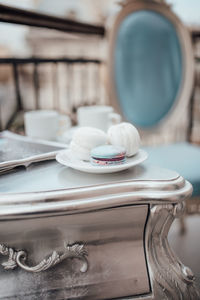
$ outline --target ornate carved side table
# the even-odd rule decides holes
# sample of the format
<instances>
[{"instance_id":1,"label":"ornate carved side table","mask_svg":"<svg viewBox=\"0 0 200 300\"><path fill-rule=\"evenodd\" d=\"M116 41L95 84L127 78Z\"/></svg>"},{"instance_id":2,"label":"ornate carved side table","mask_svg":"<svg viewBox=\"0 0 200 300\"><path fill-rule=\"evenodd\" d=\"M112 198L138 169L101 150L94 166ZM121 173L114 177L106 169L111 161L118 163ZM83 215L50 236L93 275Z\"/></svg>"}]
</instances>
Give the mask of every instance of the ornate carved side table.
<instances>
[{"instance_id":1,"label":"ornate carved side table","mask_svg":"<svg viewBox=\"0 0 200 300\"><path fill-rule=\"evenodd\" d=\"M170 226L174 219L182 214L184 207L184 198L191 194L191 185L175 172L142 165L119 173L100 175L82 173L62 166L55 162L47 162L42 164L32 165L26 170L20 170L1 176L0 183L0 299L89 299L93 300L98 299L174 299L199 299L192 272L177 259L168 245L167 237Z\"/></svg>"}]
</instances>

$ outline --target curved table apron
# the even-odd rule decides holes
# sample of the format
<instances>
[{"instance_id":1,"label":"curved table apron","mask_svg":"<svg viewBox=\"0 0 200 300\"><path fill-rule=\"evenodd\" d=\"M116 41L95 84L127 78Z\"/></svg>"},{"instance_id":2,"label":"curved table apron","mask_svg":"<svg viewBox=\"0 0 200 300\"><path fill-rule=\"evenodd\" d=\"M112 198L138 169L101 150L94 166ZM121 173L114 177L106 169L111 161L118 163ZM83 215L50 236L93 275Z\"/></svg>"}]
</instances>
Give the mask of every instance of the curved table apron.
<instances>
[{"instance_id":1,"label":"curved table apron","mask_svg":"<svg viewBox=\"0 0 200 300\"><path fill-rule=\"evenodd\" d=\"M121 299L198 299L199 295L195 287L194 277L190 269L184 266L174 255L168 244L167 237L169 229L175 217L179 217L184 212L184 199L191 195L192 186L175 172L150 166L140 165L128 170L117 173L100 175L82 173L60 165L56 161L42 163L34 164L25 169L15 170L0 177L0 299Z\"/></svg>"}]
</instances>

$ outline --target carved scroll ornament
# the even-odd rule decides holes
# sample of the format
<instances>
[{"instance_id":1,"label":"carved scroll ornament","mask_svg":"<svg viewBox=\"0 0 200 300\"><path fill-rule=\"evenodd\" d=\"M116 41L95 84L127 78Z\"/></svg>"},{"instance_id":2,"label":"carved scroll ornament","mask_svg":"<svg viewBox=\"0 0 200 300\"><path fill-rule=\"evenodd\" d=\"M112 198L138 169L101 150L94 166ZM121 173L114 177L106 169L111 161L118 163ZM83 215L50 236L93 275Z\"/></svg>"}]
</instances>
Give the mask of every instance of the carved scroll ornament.
<instances>
[{"instance_id":1,"label":"carved scroll ornament","mask_svg":"<svg viewBox=\"0 0 200 300\"><path fill-rule=\"evenodd\" d=\"M0 244L0 253L5 256L8 256L8 260L2 263L2 266L7 270L14 269L18 267L19 267L24 270L30 272L39 272L44 271L60 263L65 259L74 258L78 259L82 261L82 266L80 269L81 272L87 272L88 268L88 262L86 257L88 254L83 244L81 244L77 243L72 245L67 245L65 242L64 246L64 250L61 254L56 251L53 251L52 254L45 258L38 264L34 266L31 267L26 264L27 256L28 256L26 251L22 250L16 250L7 246L4 244Z\"/></svg>"}]
</instances>

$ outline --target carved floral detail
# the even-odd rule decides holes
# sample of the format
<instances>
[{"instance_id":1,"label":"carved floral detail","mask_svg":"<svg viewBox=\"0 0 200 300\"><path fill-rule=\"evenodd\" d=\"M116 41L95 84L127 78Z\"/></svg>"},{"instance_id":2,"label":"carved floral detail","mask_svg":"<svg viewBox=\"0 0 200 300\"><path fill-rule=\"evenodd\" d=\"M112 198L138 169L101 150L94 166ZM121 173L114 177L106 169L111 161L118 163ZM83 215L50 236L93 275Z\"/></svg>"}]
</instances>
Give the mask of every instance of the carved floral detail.
<instances>
[{"instance_id":1,"label":"carved floral detail","mask_svg":"<svg viewBox=\"0 0 200 300\"><path fill-rule=\"evenodd\" d=\"M61 254L56 251L53 251L52 254L42 260L40 263L35 266L31 267L26 264L27 256L27 255L26 251L22 250L16 250L7 246L4 244L0 244L0 253L5 256L8 256L8 260L2 263L2 266L7 270L11 270L16 268L19 267L29 272L39 272L44 271L56 265L66 259L73 258L75 258L81 260L83 264L80 270L80 271L84 273L88 270L88 262L86 258L88 254L83 244L81 244L77 243L72 245L67 245L65 242L64 246L64 250Z\"/></svg>"}]
</instances>

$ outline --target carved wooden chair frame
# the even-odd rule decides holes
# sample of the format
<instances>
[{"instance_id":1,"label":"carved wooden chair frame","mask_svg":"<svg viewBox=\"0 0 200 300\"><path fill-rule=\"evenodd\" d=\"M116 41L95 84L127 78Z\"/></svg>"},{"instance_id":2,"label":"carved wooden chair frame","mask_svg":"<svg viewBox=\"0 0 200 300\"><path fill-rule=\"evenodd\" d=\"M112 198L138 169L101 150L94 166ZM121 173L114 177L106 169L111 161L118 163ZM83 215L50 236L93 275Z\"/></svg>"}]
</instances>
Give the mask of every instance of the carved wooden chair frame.
<instances>
[{"instance_id":1,"label":"carved wooden chair frame","mask_svg":"<svg viewBox=\"0 0 200 300\"><path fill-rule=\"evenodd\" d=\"M120 12L117 16L111 29L108 36L109 40L108 67L108 78L109 88L108 92L110 97L110 101L116 110L116 111L124 115L120 108L118 98L116 92L116 88L114 79L113 56L116 38L119 27L123 20L131 13L141 10L151 10L159 13L165 17L174 25L181 45L183 61L183 75L181 85L177 94L177 96L170 110L164 118L154 127L140 130L145 141L147 136L153 136L153 134L157 134L161 135L168 128L173 128L176 122L181 119L182 115L188 110L189 103L192 95L192 91L194 87L194 60L191 37L189 31L172 11L170 6L163 1L149 0L127 0L122 3L122 8ZM186 214L193 214L200 211L199 197L194 197L187 200L186 203ZM181 223L181 231L185 232L185 226L182 218Z\"/></svg>"},{"instance_id":2,"label":"carved wooden chair frame","mask_svg":"<svg viewBox=\"0 0 200 300\"><path fill-rule=\"evenodd\" d=\"M175 28L180 41L181 49L182 47L183 65L183 75L184 73L179 91L178 91L176 99L170 110L167 114L155 127L140 131L144 134L153 134L158 131L161 132L165 129L172 126L182 115L185 110L187 109L191 95L194 83L194 62L192 44L190 35L188 31L175 14L171 11L170 6L163 2L162 3L154 0L127 0L121 5L123 6L120 12L116 18L113 26L109 33L109 42L108 65L108 77L110 102L115 108L119 113L123 114L120 108L118 98L116 92L116 88L114 80L113 55L114 51L116 38L119 27L123 20L131 13L135 12L139 10L151 10L159 13L165 17L173 24Z\"/></svg>"}]
</instances>

